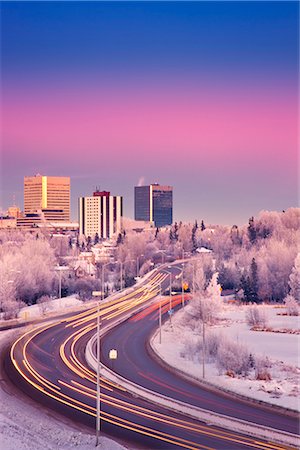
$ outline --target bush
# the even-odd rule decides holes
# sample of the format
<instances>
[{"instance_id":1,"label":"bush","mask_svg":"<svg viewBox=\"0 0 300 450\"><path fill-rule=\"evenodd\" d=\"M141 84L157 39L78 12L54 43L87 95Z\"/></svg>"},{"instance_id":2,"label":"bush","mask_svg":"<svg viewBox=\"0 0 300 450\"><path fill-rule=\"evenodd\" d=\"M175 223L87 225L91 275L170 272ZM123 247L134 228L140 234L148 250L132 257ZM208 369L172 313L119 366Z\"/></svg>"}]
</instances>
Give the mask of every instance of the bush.
<instances>
[{"instance_id":1,"label":"bush","mask_svg":"<svg viewBox=\"0 0 300 450\"><path fill-rule=\"evenodd\" d=\"M267 318L264 310L263 310L259 307L255 305L247 307L246 316L246 320L248 325L252 327L260 327L265 328L267 325Z\"/></svg>"},{"instance_id":2,"label":"bush","mask_svg":"<svg viewBox=\"0 0 300 450\"><path fill-rule=\"evenodd\" d=\"M255 358L255 378L258 380L270 381L271 379L271 375L269 369L271 368L271 364L268 358L261 358L257 357L259 358Z\"/></svg>"},{"instance_id":3,"label":"bush","mask_svg":"<svg viewBox=\"0 0 300 450\"><path fill-rule=\"evenodd\" d=\"M217 365L220 370L224 370L227 372L233 372L236 374L240 374L247 375L250 369L250 354L246 347L231 340L226 339L221 342L218 349L217 354Z\"/></svg>"},{"instance_id":4,"label":"bush","mask_svg":"<svg viewBox=\"0 0 300 450\"><path fill-rule=\"evenodd\" d=\"M221 340L221 336L216 334L210 333L206 336L206 355L211 357L212 360L214 360L217 356L220 345Z\"/></svg>"},{"instance_id":5,"label":"bush","mask_svg":"<svg viewBox=\"0 0 300 450\"><path fill-rule=\"evenodd\" d=\"M299 316L299 306L297 302L293 296L291 295L287 295L284 300L285 306L286 306L287 314L290 316Z\"/></svg>"},{"instance_id":6,"label":"bush","mask_svg":"<svg viewBox=\"0 0 300 450\"><path fill-rule=\"evenodd\" d=\"M47 295L42 295L37 301L38 306L39 304L39 308L42 314L44 315L47 309L48 305L47 306L48 302L52 299Z\"/></svg>"},{"instance_id":7,"label":"bush","mask_svg":"<svg viewBox=\"0 0 300 450\"><path fill-rule=\"evenodd\" d=\"M199 339L191 338L193 337L188 337L184 340L183 344L183 348L180 353L180 356L184 358L184 359L193 360L196 354L199 350L199 343L200 345Z\"/></svg>"}]
</instances>

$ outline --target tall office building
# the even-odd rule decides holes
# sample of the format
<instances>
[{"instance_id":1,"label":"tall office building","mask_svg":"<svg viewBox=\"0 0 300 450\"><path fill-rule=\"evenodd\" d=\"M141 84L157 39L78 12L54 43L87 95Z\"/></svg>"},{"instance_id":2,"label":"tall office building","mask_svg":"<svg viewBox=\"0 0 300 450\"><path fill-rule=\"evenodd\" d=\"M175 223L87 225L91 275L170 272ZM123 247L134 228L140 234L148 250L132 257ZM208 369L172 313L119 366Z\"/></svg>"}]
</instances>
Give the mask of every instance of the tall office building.
<instances>
[{"instance_id":1,"label":"tall office building","mask_svg":"<svg viewBox=\"0 0 300 450\"><path fill-rule=\"evenodd\" d=\"M39 175L24 177L24 213L27 215L39 213L45 219L51 221L70 221L70 177L62 177L44 176L37 174Z\"/></svg>"},{"instance_id":2,"label":"tall office building","mask_svg":"<svg viewBox=\"0 0 300 450\"><path fill-rule=\"evenodd\" d=\"M79 197L79 233L87 236L94 237L97 233L100 238L110 238L115 233L119 233L121 230L121 221L123 213L123 196L111 196L109 191L95 191L91 197Z\"/></svg>"},{"instance_id":3,"label":"tall office building","mask_svg":"<svg viewBox=\"0 0 300 450\"><path fill-rule=\"evenodd\" d=\"M156 227L161 227L167 225L171 225L173 220L173 187L169 186L162 186L158 184L152 184L148 186L135 186L135 220L140 220L154 222Z\"/></svg>"}]
</instances>

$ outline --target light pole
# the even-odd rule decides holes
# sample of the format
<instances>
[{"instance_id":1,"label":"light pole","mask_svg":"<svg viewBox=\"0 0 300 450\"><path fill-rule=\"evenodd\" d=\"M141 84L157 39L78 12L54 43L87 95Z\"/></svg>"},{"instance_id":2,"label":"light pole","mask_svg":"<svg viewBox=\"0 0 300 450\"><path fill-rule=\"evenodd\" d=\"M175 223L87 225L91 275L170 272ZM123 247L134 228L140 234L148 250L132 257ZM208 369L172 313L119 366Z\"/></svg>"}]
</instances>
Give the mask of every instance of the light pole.
<instances>
[{"instance_id":1,"label":"light pole","mask_svg":"<svg viewBox=\"0 0 300 450\"><path fill-rule=\"evenodd\" d=\"M161 306L162 300L162 287L160 282L160 295L159 312L159 342L161 345L162 339L162 329L161 331L162 323L162 308L161 310L162 304Z\"/></svg>"},{"instance_id":2,"label":"light pole","mask_svg":"<svg viewBox=\"0 0 300 450\"><path fill-rule=\"evenodd\" d=\"M124 276L125 274L125 264L129 263L130 262L136 262L136 260L134 259L129 259L131 260L127 260L122 263L123 262L120 262L121 268L121 277L120 275L121 283L121 289L122 291L123 277L123 270L124 272Z\"/></svg>"},{"instance_id":3,"label":"light pole","mask_svg":"<svg viewBox=\"0 0 300 450\"><path fill-rule=\"evenodd\" d=\"M182 283L181 282L182 288L181 293L182 295L182 306L183 308L185 304L184 299L184 267L185 269L184 256L185 254L189 252L185 252L182 248L182 261L183 259L182 266L182 270L181 274L182 280L181 279Z\"/></svg>"},{"instance_id":4,"label":"light pole","mask_svg":"<svg viewBox=\"0 0 300 450\"><path fill-rule=\"evenodd\" d=\"M104 271L105 267L109 266L110 264L114 264L112 263L107 263L103 265L102 264L101 273L101 285L102 295L102 299L103 301L105 297L104 288Z\"/></svg>"},{"instance_id":5,"label":"light pole","mask_svg":"<svg viewBox=\"0 0 300 450\"><path fill-rule=\"evenodd\" d=\"M205 358L206 354L205 343L205 317L203 317L202 328L202 341L203 351L202 368L202 374L203 380L205 377Z\"/></svg>"},{"instance_id":6,"label":"light pole","mask_svg":"<svg viewBox=\"0 0 300 450\"><path fill-rule=\"evenodd\" d=\"M101 426L101 420L100 397L100 344L100 304L99 297L104 294L102 293L97 291L93 291L92 294L93 296L98 297L97 304L97 350L96 354L97 360L97 385L96 408L96 446L98 446L99 442L99 438Z\"/></svg>"},{"instance_id":7,"label":"light pole","mask_svg":"<svg viewBox=\"0 0 300 450\"><path fill-rule=\"evenodd\" d=\"M170 277L169 294L169 309L170 323L172 324L171 318L172 312L172 289L171 291L172 285L172 273L166 270L163 270L163 272L167 273Z\"/></svg>"},{"instance_id":8,"label":"light pole","mask_svg":"<svg viewBox=\"0 0 300 450\"><path fill-rule=\"evenodd\" d=\"M61 310L61 301L62 295L61 297L62 291L62 280L61 275L62 271L68 271L69 269L68 267L64 266L59 266L59 265L54 268L54 269L59 275L59 307Z\"/></svg>"},{"instance_id":9,"label":"light pole","mask_svg":"<svg viewBox=\"0 0 300 450\"><path fill-rule=\"evenodd\" d=\"M164 257L167 252L164 250L158 250L157 253L161 253L162 255L162 260L161 264L164 264Z\"/></svg>"},{"instance_id":10,"label":"light pole","mask_svg":"<svg viewBox=\"0 0 300 450\"><path fill-rule=\"evenodd\" d=\"M139 274L139 261L140 257L143 257L144 255L145 254L140 254L142 255L137 256L136 263L136 268L137 266L136 272L137 270L137 275L136 275L138 278Z\"/></svg>"},{"instance_id":11,"label":"light pole","mask_svg":"<svg viewBox=\"0 0 300 450\"><path fill-rule=\"evenodd\" d=\"M101 281L102 297L103 301L104 299L104 268L107 266L116 264L120 264L121 269L121 281L122 280L122 267L122 263L118 261L114 261L116 262L110 262L103 265L102 264L101 271ZM121 282L120 285L120 290L122 290L122 281Z\"/></svg>"}]
</instances>

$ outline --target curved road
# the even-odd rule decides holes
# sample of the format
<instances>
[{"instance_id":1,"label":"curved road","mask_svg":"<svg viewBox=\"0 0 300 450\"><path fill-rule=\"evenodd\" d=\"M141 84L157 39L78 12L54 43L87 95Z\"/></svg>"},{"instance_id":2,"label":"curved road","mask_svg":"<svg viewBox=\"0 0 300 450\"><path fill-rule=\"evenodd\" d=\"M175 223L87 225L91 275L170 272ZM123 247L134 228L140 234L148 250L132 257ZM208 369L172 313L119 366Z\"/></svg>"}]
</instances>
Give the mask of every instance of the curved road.
<instances>
[{"instance_id":1,"label":"curved road","mask_svg":"<svg viewBox=\"0 0 300 450\"><path fill-rule=\"evenodd\" d=\"M85 347L88 341L95 333L97 317L97 307L51 324L44 325L21 336L14 344L6 360L6 368L8 373L18 386L34 398L76 420L95 427L96 405L96 374L88 368L85 359ZM184 448L189 449L214 449L231 450L255 448L267 450L289 448L264 442L192 420L133 397L123 389L101 378L101 422L103 432L152 449ZM141 379L148 380L157 390L158 382L149 379L148 367L143 365L145 361L137 359L143 354L148 364L143 347L146 337L156 323L151 319L158 313L154 311L140 322L141 314L137 314L135 318L116 328L117 336L110 332L102 342L104 359L110 344L110 338L116 344L115 339L127 341L123 353L118 356L127 361L124 369L129 370L128 375L142 373ZM165 289L169 282L169 275L164 271L157 271L146 283L129 294L123 294L120 298L101 305L100 313L102 324L108 324L143 306L147 306L159 292L160 282ZM160 372L155 373L154 377L161 377L161 382L168 385L172 396L183 395L185 400L196 401L189 396L194 395L198 402L204 392L198 388L197 396L188 384L178 378L176 392L174 388L174 377L165 373L160 367ZM131 330L137 331L145 326L143 333L133 336ZM180 268L172 267L174 276L180 272ZM216 397L214 401L223 403L224 399ZM287 419L287 423L293 424L293 419ZM136 367L137 361L142 370ZM211 409L213 405L206 400ZM132 349L127 349L128 345L132 345ZM252 408L259 415L258 409ZM127 367L132 364L131 370Z\"/></svg>"},{"instance_id":2,"label":"curved road","mask_svg":"<svg viewBox=\"0 0 300 450\"><path fill-rule=\"evenodd\" d=\"M297 418L275 412L270 408L259 407L254 404L247 403L213 391L200 388L199 385L191 383L172 372L168 371L149 355L147 347L151 333L157 328L158 320L158 313L157 308L149 307L146 311L128 320L112 330L104 337L101 349L102 353L101 360L107 367L111 366L108 356L109 349L114 348L118 350L118 358L114 363L114 370L125 378L150 390L205 409L269 427L297 434L299 430L299 422ZM201 368L199 363L199 373Z\"/></svg>"}]
</instances>

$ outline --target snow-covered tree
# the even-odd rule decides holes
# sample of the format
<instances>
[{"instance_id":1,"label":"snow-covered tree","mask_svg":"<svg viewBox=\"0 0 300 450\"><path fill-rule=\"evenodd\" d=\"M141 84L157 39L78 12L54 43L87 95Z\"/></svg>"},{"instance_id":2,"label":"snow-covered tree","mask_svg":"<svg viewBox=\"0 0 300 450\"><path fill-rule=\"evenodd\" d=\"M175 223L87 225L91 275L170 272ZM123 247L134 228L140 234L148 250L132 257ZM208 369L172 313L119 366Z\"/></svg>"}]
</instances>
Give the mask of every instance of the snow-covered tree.
<instances>
[{"instance_id":1,"label":"snow-covered tree","mask_svg":"<svg viewBox=\"0 0 300 450\"><path fill-rule=\"evenodd\" d=\"M247 347L232 340L227 339L223 339L220 344L217 353L217 366L221 371L224 370L227 372L233 372L233 374L240 374L247 375L250 369L250 354Z\"/></svg>"},{"instance_id":2,"label":"snow-covered tree","mask_svg":"<svg viewBox=\"0 0 300 450\"><path fill-rule=\"evenodd\" d=\"M289 281L290 293L298 303L299 305L300 303L300 252L296 255L294 266L289 277Z\"/></svg>"},{"instance_id":3,"label":"snow-covered tree","mask_svg":"<svg viewBox=\"0 0 300 450\"><path fill-rule=\"evenodd\" d=\"M287 295L284 300L285 306L286 306L287 314L290 316L299 316L300 314L300 308L299 304L292 295Z\"/></svg>"},{"instance_id":4,"label":"snow-covered tree","mask_svg":"<svg viewBox=\"0 0 300 450\"><path fill-rule=\"evenodd\" d=\"M254 306L248 306L246 312L246 320L248 325L252 327L261 327L265 328L267 325L267 317L264 309L263 308L256 305L252 305Z\"/></svg>"}]
</instances>

